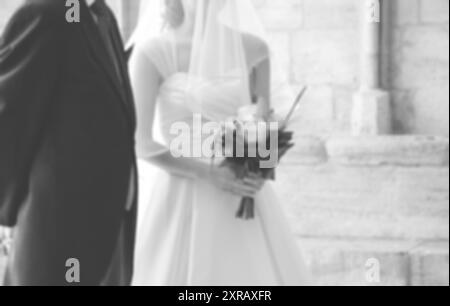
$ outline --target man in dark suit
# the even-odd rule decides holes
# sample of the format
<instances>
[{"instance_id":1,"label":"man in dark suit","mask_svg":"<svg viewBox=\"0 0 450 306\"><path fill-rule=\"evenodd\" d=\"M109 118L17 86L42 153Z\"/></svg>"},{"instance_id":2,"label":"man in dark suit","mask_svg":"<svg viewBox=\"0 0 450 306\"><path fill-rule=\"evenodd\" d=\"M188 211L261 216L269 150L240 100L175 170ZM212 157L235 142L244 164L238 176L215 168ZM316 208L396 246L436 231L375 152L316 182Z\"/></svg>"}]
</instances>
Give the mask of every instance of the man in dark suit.
<instances>
[{"instance_id":1,"label":"man in dark suit","mask_svg":"<svg viewBox=\"0 0 450 306\"><path fill-rule=\"evenodd\" d=\"M133 101L124 52L117 25L112 13L103 0L90 1L90 5L84 0L80 1L80 22L68 23L66 17L65 0L27 0L12 17L0 41L0 225L14 227L14 241L7 270L5 284L13 285L129 285L131 281L136 215L137 174L134 147L135 117Z\"/></svg>"}]
</instances>

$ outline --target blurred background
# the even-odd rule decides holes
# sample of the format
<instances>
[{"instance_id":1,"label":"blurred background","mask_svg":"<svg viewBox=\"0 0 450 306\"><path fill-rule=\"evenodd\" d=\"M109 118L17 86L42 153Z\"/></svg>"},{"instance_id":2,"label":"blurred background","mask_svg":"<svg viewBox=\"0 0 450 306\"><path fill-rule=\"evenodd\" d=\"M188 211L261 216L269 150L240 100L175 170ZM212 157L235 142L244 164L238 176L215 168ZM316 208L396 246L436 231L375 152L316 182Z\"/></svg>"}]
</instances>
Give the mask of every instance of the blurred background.
<instances>
[{"instance_id":1,"label":"blurred background","mask_svg":"<svg viewBox=\"0 0 450 306\"><path fill-rule=\"evenodd\" d=\"M294 128L297 134L297 146L281 166L277 182L279 193L306 259L319 283L323 285L449 285L449 0L253 0L270 34L274 53L281 61L286 75L294 90L306 85L310 87L299 111L300 117ZM135 27L140 0L108 0L116 14L125 40ZM20 1L16 0L0 0L0 32Z\"/></svg>"}]
</instances>

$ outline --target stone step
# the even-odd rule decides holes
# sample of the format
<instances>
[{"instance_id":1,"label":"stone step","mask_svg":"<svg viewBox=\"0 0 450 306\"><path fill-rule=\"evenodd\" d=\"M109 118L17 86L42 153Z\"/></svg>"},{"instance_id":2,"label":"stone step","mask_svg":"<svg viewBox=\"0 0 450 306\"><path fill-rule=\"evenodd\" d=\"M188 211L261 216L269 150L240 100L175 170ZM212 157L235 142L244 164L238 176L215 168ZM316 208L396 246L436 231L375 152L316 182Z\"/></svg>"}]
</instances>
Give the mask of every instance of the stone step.
<instances>
[{"instance_id":1,"label":"stone step","mask_svg":"<svg viewBox=\"0 0 450 306\"><path fill-rule=\"evenodd\" d=\"M327 151L329 159L336 163L353 166L376 166L389 165L409 167L448 166L449 162L449 139L444 137L412 136L384 136L372 137L368 136L366 137L339 137L328 140L326 144Z\"/></svg>"},{"instance_id":2,"label":"stone step","mask_svg":"<svg viewBox=\"0 0 450 306\"><path fill-rule=\"evenodd\" d=\"M315 165L303 165L284 163L278 169L277 180L274 184L282 204L296 233L301 236L314 237L361 238L431 240L449 240L449 167L427 167L367 166L349 167L330 162Z\"/></svg>"},{"instance_id":3,"label":"stone step","mask_svg":"<svg viewBox=\"0 0 450 306\"><path fill-rule=\"evenodd\" d=\"M310 165L329 162L347 166L388 166L411 167L448 167L449 163L449 137L403 135L393 136L375 136L353 137L336 136L325 139L319 137L299 134L301 135L295 135L295 146L289 154L285 157L284 162L291 164Z\"/></svg>"},{"instance_id":4,"label":"stone step","mask_svg":"<svg viewBox=\"0 0 450 306\"><path fill-rule=\"evenodd\" d=\"M425 242L415 242L387 240L370 240L326 239L304 238L299 240L300 247L303 251L304 257L313 275L313 280L318 285L335 286L449 286L449 241ZM376 276L376 271L379 267L379 280ZM375 271L375 274L370 273Z\"/></svg>"}]
</instances>

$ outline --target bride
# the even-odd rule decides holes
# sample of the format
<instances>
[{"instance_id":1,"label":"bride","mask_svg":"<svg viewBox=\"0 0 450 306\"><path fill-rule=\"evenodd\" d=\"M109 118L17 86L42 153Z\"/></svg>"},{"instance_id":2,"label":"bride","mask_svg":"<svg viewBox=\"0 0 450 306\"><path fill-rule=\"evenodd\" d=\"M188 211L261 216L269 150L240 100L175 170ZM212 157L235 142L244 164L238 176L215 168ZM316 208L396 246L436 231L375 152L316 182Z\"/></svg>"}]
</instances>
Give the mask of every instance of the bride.
<instances>
[{"instance_id":1,"label":"bride","mask_svg":"<svg viewBox=\"0 0 450 306\"><path fill-rule=\"evenodd\" d=\"M221 122L236 115L239 108L257 101L261 115L268 112L276 91L271 72L271 57L263 29L250 0L152 0L142 2L140 21L131 41L134 47L130 62L130 72L136 101L138 118L137 148L140 159L140 212L136 251L134 285L202 286L271 285L307 285L307 271L304 267L293 235L287 227L287 223L271 186L257 178L238 181L230 170L211 164L211 158L186 156L176 159L171 150L171 142L176 136L172 125L181 122L192 126L192 116L199 113L205 122ZM256 218L248 221L237 219L235 215L243 196L253 196L256 200Z\"/></svg>"}]
</instances>

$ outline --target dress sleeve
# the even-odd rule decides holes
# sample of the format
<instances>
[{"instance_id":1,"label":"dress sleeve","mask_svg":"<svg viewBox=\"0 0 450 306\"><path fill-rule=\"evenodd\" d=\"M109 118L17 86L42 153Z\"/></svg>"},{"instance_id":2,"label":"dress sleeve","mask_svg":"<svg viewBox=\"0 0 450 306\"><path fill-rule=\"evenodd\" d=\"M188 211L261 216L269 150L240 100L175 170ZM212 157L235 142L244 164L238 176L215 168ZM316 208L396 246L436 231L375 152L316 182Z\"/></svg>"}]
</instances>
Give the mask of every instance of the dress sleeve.
<instances>
[{"instance_id":1,"label":"dress sleeve","mask_svg":"<svg viewBox=\"0 0 450 306\"><path fill-rule=\"evenodd\" d=\"M140 159L147 159L170 152L167 147L155 141L154 134L154 126L156 114L156 109L159 93L160 86L163 78L162 73L157 66L158 59L152 58L152 53L149 53L149 49L140 46L136 46L130 59L130 76L135 98L137 117L137 132L136 136L137 146L137 154Z\"/></svg>"}]
</instances>

